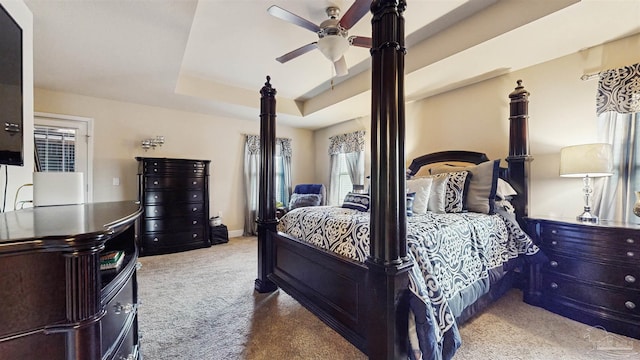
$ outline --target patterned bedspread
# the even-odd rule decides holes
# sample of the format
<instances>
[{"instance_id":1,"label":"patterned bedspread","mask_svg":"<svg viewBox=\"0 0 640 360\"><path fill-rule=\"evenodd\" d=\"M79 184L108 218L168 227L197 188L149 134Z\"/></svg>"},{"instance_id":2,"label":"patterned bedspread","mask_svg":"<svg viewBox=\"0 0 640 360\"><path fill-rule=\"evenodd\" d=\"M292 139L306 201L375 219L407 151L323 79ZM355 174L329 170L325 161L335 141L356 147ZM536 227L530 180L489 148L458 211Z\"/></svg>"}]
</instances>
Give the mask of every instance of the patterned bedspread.
<instances>
[{"instance_id":1,"label":"patterned bedspread","mask_svg":"<svg viewBox=\"0 0 640 360\"><path fill-rule=\"evenodd\" d=\"M440 214L428 212L424 215L415 215L407 218L407 237L408 253L414 264L410 272L410 290L431 310L427 312L437 326L435 333L436 342L440 343L448 330L452 329L457 334L454 316L448 306L447 301L475 282L488 277L489 270L503 265L507 261L520 255L536 255L539 250L524 231L512 220L501 214L489 215L474 213L452 213ZM357 261L364 262L369 252L369 213L338 207L322 206L316 207L298 208L286 214L278 223L278 230L299 239Z\"/></svg>"}]
</instances>

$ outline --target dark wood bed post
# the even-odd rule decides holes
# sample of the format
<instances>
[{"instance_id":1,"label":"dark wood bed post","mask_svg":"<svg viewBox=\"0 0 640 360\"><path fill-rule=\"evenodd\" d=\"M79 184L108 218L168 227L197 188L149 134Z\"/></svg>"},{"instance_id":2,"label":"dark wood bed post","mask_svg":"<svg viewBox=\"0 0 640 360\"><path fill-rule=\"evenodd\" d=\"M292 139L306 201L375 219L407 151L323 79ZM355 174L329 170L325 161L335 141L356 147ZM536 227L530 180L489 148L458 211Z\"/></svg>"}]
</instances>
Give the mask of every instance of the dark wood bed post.
<instances>
[{"instance_id":1,"label":"dark wood bed post","mask_svg":"<svg viewBox=\"0 0 640 360\"><path fill-rule=\"evenodd\" d=\"M407 358L408 288L408 271L412 263L407 256L406 238L405 159L404 139L405 135L404 90L404 22L403 13L406 7L406 0L379 0L372 2L372 53L371 176L370 253L366 263L369 270L367 274L367 286L370 297L368 313L376 316L370 316L367 337L367 351L370 359L394 359Z\"/></svg>"},{"instance_id":2,"label":"dark wood bed post","mask_svg":"<svg viewBox=\"0 0 640 360\"><path fill-rule=\"evenodd\" d=\"M523 219L528 215L529 186L528 182L530 170L530 163L533 159L529 152L528 113L528 99L529 93L522 85L522 80L517 80L517 86L513 92L509 94L510 102L510 123L509 154L506 160L508 163L508 176L511 184L519 195L512 200L516 210L516 217L522 228L526 229Z\"/></svg>"},{"instance_id":3,"label":"dark wood bed post","mask_svg":"<svg viewBox=\"0 0 640 360\"><path fill-rule=\"evenodd\" d=\"M512 201L516 210L516 217L521 227L531 234L525 219L528 215L530 168L530 163L533 159L529 152L528 113L528 98L530 94L522 85L522 80L517 80L517 86L513 92L509 94L510 102L510 132L509 155L506 159L508 163L508 174L509 182L519 194ZM540 264L525 264L525 281L523 291L523 300L527 303L538 306L541 302L541 287Z\"/></svg>"},{"instance_id":4,"label":"dark wood bed post","mask_svg":"<svg viewBox=\"0 0 640 360\"><path fill-rule=\"evenodd\" d=\"M261 89L260 138L260 154L261 158L259 203L257 223L258 239L258 276L255 282L255 290L262 293L276 291L277 285L267 278L273 267L273 249L271 235L276 229L277 222L275 208L275 164L274 160L275 150L275 141L276 99L275 101L276 90L270 85L270 77L266 76L267 81Z\"/></svg>"}]
</instances>

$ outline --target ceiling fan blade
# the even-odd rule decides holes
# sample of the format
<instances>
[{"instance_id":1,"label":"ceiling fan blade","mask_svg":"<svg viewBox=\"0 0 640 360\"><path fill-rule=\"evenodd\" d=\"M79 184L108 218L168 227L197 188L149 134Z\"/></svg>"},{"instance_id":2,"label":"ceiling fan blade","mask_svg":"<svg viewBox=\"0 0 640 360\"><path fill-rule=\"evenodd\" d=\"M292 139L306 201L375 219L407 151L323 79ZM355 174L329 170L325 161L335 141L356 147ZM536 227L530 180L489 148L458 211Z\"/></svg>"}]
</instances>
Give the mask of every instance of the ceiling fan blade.
<instances>
[{"instance_id":1,"label":"ceiling fan blade","mask_svg":"<svg viewBox=\"0 0 640 360\"><path fill-rule=\"evenodd\" d=\"M372 39L368 37L354 36L350 36L349 39L350 45L355 46L369 48L371 48L372 44Z\"/></svg>"},{"instance_id":2,"label":"ceiling fan blade","mask_svg":"<svg viewBox=\"0 0 640 360\"><path fill-rule=\"evenodd\" d=\"M313 42L313 43L308 44L301 47L281 56L275 59L280 63L284 63L297 57L317 48L317 42Z\"/></svg>"},{"instance_id":3,"label":"ceiling fan blade","mask_svg":"<svg viewBox=\"0 0 640 360\"><path fill-rule=\"evenodd\" d=\"M348 74L348 70L346 61L343 55L341 58L334 62L335 71L337 76L344 76Z\"/></svg>"},{"instance_id":4,"label":"ceiling fan blade","mask_svg":"<svg viewBox=\"0 0 640 360\"><path fill-rule=\"evenodd\" d=\"M321 30L319 26L301 17L290 12L275 5L272 5L267 9L268 13L275 17L302 27L317 33Z\"/></svg>"},{"instance_id":5,"label":"ceiling fan blade","mask_svg":"<svg viewBox=\"0 0 640 360\"><path fill-rule=\"evenodd\" d=\"M340 19L339 23L344 29L348 30L352 27L369 11L371 4L371 0L356 0L348 10L344 14Z\"/></svg>"}]
</instances>

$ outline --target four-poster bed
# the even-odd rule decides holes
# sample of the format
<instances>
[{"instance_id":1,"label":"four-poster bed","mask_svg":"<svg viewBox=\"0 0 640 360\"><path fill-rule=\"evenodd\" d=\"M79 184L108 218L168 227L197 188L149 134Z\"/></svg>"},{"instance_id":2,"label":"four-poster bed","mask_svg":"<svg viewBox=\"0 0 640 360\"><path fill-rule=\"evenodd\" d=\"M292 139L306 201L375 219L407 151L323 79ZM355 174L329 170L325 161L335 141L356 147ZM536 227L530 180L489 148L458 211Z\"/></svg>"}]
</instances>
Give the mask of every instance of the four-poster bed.
<instances>
[{"instance_id":1,"label":"four-poster bed","mask_svg":"<svg viewBox=\"0 0 640 360\"><path fill-rule=\"evenodd\" d=\"M423 294L425 304L416 305L416 294L425 290L415 283L430 280L420 279L420 268L429 267L429 262L417 258L415 252L419 242L427 242L416 228L416 219L428 216L424 215L407 220L405 176L415 174L422 166L434 163L460 161L481 164L488 160L485 154L459 151L442 152L419 157L405 170L404 135L405 131L403 82L404 66L404 20L402 16L406 1L382 0L372 2L372 50L371 179L369 212L359 214L366 225L365 256L357 260L316 246L278 230L275 208L275 180L273 155L275 151L275 90L271 86L269 76L261 92L261 169L258 220L258 276L254 287L260 292L271 292L280 287L366 354L372 359L388 359L415 358L408 348L419 340L423 358L450 358L459 344L453 316L461 323L511 288L518 274L512 261L505 261L498 276L486 275L492 284L462 309L446 313L446 305L432 311L427 305L433 298ZM511 99L508 168L501 170L501 177L507 180L518 194L512 201L516 209L515 215L519 222L527 215L529 151L527 141L527 93L518 81L518 87L509 95ZM450 325L446 327L428 321L440 316ZM424 338L435 341L434 348L422 348ZM535 293L524 288L525 297L536 297ZM474 218L475 214L467 213L459 216ZM443 336L437 328L453 335ZM442 310L442 314L427 313ZM454 215L444 214L448 219Z\"/></svg>"}]
</instances>

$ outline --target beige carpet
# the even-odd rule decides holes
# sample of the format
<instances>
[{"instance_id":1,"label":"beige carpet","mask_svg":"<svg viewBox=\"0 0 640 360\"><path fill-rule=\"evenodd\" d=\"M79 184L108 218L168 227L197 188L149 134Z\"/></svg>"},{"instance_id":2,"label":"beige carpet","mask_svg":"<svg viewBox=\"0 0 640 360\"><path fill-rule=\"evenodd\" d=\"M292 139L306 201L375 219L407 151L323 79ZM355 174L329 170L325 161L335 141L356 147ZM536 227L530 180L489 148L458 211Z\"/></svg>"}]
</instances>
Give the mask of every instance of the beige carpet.
<instances>
[{"instance_id":1,"label":"beige carpet","mask_svg":"<svg viewBox=\"0 0 640 360\"><path fill-rule=\"evenodd\" d=\"M232 238L229 243L187 252L141 258L142 267L138 273L139 296L141 303L139 314L139 325L141 336L141 349L145 360L274 359L367 359L364 355L282 291L266 294L255 293L253 289L256 272L256 238ZM511 360L524 359L640 359L640 341L624 337L610 336L604 332L523 303L520 291L512 290L483 314L461 327L463 343L454 359Z\"/></svg>"}]
</instances>

